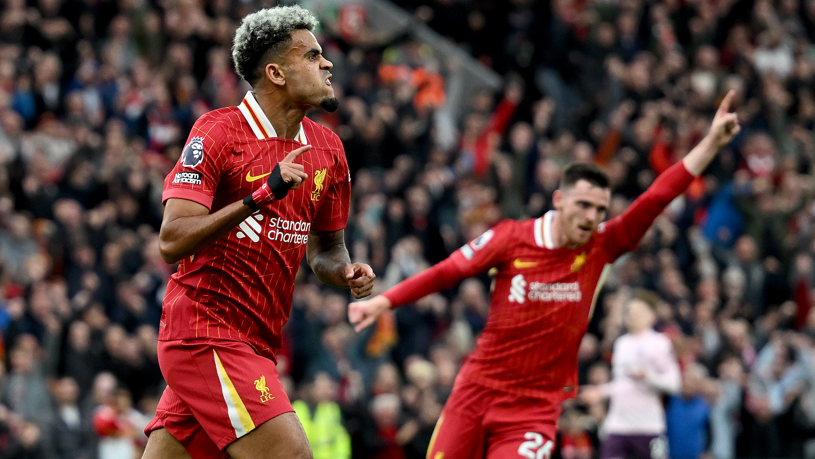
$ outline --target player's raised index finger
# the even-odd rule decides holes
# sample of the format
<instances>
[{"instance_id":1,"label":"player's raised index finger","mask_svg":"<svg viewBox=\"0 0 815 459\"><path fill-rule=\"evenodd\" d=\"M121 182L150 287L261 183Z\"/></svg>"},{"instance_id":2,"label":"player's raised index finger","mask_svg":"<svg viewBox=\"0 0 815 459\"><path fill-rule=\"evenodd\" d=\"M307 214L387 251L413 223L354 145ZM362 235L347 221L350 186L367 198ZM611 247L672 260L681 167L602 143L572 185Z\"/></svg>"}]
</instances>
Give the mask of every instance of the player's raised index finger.
<instances>
[{"instance_id":1,"label":"player's raised index finger","mask_svg":"<svg viewBox=\"0 0 815 459\"><path fill-rule=\"evenodd\" d=\"M735 90L730 90L723 99L717 111L717 117L725 115L729 111L731 102L735 94Z\"/></svg>"},{"instance_id":2,"label":"player's raised index finger","mask_svg":"<svg viewBox=\"0 0 815 459\"><path fill-rule=\"evenodd\" d=\"M313 147L310 145L305 145L290 152L281 162L287 162L292 163L294 160L305 152L311 149Z\"/></svg>"}]
</instances>

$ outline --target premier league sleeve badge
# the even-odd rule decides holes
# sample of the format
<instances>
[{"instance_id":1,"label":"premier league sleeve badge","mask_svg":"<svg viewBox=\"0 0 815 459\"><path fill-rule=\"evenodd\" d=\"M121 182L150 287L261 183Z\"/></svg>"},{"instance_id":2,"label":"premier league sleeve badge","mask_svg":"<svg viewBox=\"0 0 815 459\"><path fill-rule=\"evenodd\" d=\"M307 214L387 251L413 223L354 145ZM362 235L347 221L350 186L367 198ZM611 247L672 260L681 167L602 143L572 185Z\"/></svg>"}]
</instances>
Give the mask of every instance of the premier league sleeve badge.
<instances>
[{"instance_id":1,"label":"premier league sleeve badge","mask_svg":"<svg viewBox=\"0 0 815 459\"><path fill-rule=\"evenodd\" d=\"M203 160L204 155L203 142L203 137L193 137L186 147L184 149L182 153L182 165L185 167L193 168L199 165Z\"/></svg>"}]
</instances>

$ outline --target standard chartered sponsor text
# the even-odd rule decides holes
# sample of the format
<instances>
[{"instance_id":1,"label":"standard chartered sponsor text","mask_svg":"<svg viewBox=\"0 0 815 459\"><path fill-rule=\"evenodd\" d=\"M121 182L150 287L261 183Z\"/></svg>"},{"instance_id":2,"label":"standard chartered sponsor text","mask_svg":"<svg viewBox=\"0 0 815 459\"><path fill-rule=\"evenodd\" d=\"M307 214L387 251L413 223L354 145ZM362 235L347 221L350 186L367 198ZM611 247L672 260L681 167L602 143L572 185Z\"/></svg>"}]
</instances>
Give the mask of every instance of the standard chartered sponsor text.
<instances>
[{"instance_id":1,"label":"standard chartered sponsor text","mask_svg":"<svg viewBox=\"0 0 815 459\"><path fill-rule=\"evenodd\" d=\"M273 241L278 241L286 243L299 244L304 244L308 242L308 235L311 226L311 222L286 220L278 217L275 217L269 220L269 230L267 234L268 238Z\"/></svg>"},{"instance_id":2,"label":"standard chartered sponsor text","mask_svg":"<svg viewBox=\"0 0 815 459\"><path fill-rule=\"evenodd\" d=\"M553 283L530 282L529 286L528 299L532 301L564 301L577 302L581 301L582 295L578 282L564 283Z\"/></svg>"}]
</instances>

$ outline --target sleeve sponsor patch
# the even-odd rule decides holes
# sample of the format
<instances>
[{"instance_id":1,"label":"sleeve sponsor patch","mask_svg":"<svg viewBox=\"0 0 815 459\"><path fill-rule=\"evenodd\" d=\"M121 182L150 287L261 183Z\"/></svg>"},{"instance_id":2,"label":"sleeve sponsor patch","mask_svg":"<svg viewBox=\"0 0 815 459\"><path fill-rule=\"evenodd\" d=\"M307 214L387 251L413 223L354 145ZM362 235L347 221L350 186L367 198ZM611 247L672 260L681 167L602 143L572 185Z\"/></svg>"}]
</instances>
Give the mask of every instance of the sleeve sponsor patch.
<instances>
[{"instance_id":1,"label":"sleeve sponsor patch","mask_svg":"<svg viewBox=\"0 0 815 459\"><path fill-rule=\"evenodd\" d=\"M470 260L472 259L474 255L474 251L473 250L470 246L465 244L465 245L461 247L461 251L466 260Z\"/></svg>"},{"instance_id":2,"label":"sleeve sponsor patch","mask_svg":"<svg viewBox=\"0 0 815 459\"><path fill-rule=\"evenodd\" d=\"M475 250L479 250L485 246L494 236L494 231L491 229L485 232L470 243L470 246Z\"/></svg>"},{"instance_id":3,"label":"sleeve sponsor patch","mask_svg":"<svg viewBox=\"0 0 815 459\"><path fill-rule=\"evenodd\" d=\"M172 183L177 184L183 184L202 185L202 174L197 172L182 171L177 173L174 178Z\"/></svg>"},{"instance_id":4,"label":"sleeve sponsor patch","mask_svg":"<svg viewBox=\"0 0 815 459\"><path fill-rule=\"evenodd\" d=\"M203 137L193 137L184 149L182 153L182 165L185 167L189 167L193 168L199 165L203 160L204 156L203 141Z\"/></svg>"}]
</instances>

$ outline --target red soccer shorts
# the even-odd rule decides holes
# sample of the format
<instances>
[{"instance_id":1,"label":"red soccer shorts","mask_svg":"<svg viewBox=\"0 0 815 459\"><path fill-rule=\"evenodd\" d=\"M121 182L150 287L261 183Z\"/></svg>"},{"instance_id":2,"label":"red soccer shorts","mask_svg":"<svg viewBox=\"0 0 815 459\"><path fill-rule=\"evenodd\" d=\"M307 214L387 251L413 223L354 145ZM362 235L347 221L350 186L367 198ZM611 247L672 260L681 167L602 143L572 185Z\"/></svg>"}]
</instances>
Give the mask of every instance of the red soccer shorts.
<instances>
[{"instance_id":1,"label":"red soccer shorts","mask_svg":"<svg viewBox=\"0 0 815 459\"><path fill-rule=\"evenodd\" d=\"M168 386L160 399L155 417L145 429L147 435L154 430L164 428L183 444L193 458L228 458L224 450L228 445L268 420L284 413L293 411L291 404L280 382L275 363L270 359L257 355L249 345L243 342L209 339L158 341L159 364Z\"/></svg>"},{"instance_id":2,"label":"red soccer shorts","mask_svg":"<svg viewBox=\"0 0 815 459\"><path fill-rule=\"evenodd\" d=\"M491 389L459 379L445 405L432 437L427 455L427 459L469 459L476 458L499 459L521 458L536 459L548 459L555 447L556 424L561 410L559 401L522 397Z\"/></svg>"}]
</instances>

